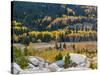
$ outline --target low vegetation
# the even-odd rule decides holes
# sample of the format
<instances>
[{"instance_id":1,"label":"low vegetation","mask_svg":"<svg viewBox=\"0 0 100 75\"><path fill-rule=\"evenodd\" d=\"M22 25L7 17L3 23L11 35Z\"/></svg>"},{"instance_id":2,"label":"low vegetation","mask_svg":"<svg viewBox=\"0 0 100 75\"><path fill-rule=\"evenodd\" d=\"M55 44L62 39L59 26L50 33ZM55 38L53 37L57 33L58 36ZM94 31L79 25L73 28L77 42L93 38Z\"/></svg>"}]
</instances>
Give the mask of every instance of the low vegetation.
<instances>
[{"instance_id":1,"label":"low vegetation","mask_svg":"<svg viewBox=\"0 0 100 75\"><path fill-rule=\"evenodd\" d=\"M25 57L25 55L22 51L21 49L17 49L16 47L13 47L13 54L12 52L13 56L13 62L15 62L19 65L21 65L19 66L23 69L27 67L28 65L28 61Z\"/></svg>"}]
</instances>

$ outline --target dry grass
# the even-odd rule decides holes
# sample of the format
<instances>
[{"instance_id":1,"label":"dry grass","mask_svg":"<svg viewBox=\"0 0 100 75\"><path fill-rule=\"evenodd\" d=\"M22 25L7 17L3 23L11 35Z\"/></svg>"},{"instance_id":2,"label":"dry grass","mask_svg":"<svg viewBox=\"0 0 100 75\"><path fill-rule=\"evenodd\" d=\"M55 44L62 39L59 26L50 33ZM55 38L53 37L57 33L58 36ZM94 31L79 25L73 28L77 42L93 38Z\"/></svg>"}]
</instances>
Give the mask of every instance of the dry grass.
<instances>
[{"instance_id":1,"label":"dry grass","mask_svg":"<svg viewBox=\"0 0 100 75\"><path fill-rule=\"evenodd\" d=\"M55 61L55 58L56 56L56 54L57 56L60 51L63 56L67 54L69 52L66 50L58 50L52 49L54 50L33 50L32 55L34 56L38 56L44 58L46 60L50 61L51 62Z\"/></svg>"},{"instance_id":2,"label":"dry grass","mask_svg":"<svg viewBox=\"0 0 100 75\"><path fill-rule=\"evenodd\" d=\"M54 48L42 48L36 49L32 48L34 45L35 44L33 44L29 46L30 48L28 48L28 50L30 53L30 54L34 56L38 56L44 58L46 60L50 61L51 62L55 61L56 54L57 56L60 51L63 56L67 54L68 52L71 53L77 53L85 55L90 58L96 57L97 54L96 49L96 42L79 42L75 43L69 42L71 43L66 43L67 48L62 50L57 50ZM72 48L72 45L75 45L75 49ZM37 45L40 46L42 45Z\"/></svg>"}]
</instances>

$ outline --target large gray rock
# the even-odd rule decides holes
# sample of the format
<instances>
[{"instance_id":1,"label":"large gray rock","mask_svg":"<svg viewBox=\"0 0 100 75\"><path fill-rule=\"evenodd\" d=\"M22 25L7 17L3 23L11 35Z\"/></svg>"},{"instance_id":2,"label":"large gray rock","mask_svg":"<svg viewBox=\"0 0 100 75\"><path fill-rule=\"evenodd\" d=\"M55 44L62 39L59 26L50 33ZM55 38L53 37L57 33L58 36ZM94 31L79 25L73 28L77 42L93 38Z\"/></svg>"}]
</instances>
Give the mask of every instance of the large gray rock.
<instances>
[{"instance_id":1,"label":"large gray rock","mask_svg":"<svg viewBox=\"0 0 100 75\"><path fill-rule=\"evenodd\" d=\"M28 62L28 67L26 68L35 68L35 66L29 63Z\"/></svg>"},{"instance_id":2,"label":"large gray rock","mask_svg":"<svg viewBox=\"0 0 100 75\"><path fill-rule=\"evenodd\" d=\"M89 67L90 63L88 59L85 55L80 54L70 53L69 56L70 54L70 59L71 59L73 63L74 61L77 65L77 67ZM64 57L65 57L64 55L63 59L64 61Z\"/></svg>"},{"instance_id":3,"label":"large gray rock","mask_svg":"<svg viewBox=\"0 0 100 75\"><path fill-rule=\"evenodd\" d=\"M53 63L57 64L59 67L63 67L64 63L64 61L63 60L59 60Z\"/></svg>"},{"instance_id":4,"label":"large gray rock","mask_svg":"<svg viewBox=\"0 0 100 75\"><path fill-rule=\"evenodd\" d=\"M34 56L30 56L29 55L28 60L32 65L42 68L46 66L45 65L47 62L42 58Z\"/></svg>"},{"instance_id":5,"label":"large gray rock","mask_svg":"<svg viewBox=\"0 0 100 75\"><path fill-rule=\"evenodd\" d=\"M86 61L86 56L81 54L76 54L72 53L74 54L71 53L70 56L72 61L78 64L85 63Z\"/></svg>"},{"instance_id":6,"label":"large gray rock","mask_svg":"<svg viewBox=\"0 0 100 75\"><path fill-rule=\"evenodd\" d=\"M29 62L34 65L37 66L39 65L39 60L33 56L29 56L28 59Z\"/></svg>"},{"instance_id":7,"label":"large gray rock","mask_svg":"<svg viewBox=\"0 0 100 75\"><path fill-rule=\"evenodd\" d=\"M23 71L20 66L16 63L12 63L13 71L14 74L17 74L21 72L22 71Z\"/></svg>"},{"instance_id":8,"label":"large gray rock","mask_svg":"<svg viewBox=\"0 0 100 75\"><path fill-rule=\"evenodd\" d=\"M58 71L59 67L59 66L56 65L58 64L53 63L49 65L48 66L47 68L52 72L54 72Z\"/></svg>"},{"instance_id":9,"label":"large gray rock","mask_svg":"<svg viewBox=\"0 0 100 75\"><path fill-rule=\"evenodd\" d=\"M37 65L41 68L44 68L45 67L45 63L46 63L44 59L40 57L34 57L38 59L39 63L39 65Z\"/></svg>"}]
</instances>

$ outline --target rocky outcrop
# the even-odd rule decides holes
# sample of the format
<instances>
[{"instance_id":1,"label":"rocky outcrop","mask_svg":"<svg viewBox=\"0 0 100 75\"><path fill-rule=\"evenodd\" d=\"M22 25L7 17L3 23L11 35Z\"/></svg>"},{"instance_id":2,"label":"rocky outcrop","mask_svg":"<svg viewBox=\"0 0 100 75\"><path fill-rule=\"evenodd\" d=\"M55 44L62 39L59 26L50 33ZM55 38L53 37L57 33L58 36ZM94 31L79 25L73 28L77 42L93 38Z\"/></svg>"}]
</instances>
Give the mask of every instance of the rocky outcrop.
<instances>
[{"instance_id":1,"label":"rocky outcrop","mask_svg":"<svg viewBox=\"0 0 100 75\"><path fill-rule=\"evenodd\" d=\"M47 66L49 67L47 67L51 72L55 72L58 71L59 67L57 64L53 63Z\"/></svg>"},{"instance_id":2,"label":"rocky outcrop","mask_svg":"<svg viewBox=\"0 0 100 75\"><path fill-rule=\"evenodd\" d=\"M63 56L63 60L56 61L51 63L47 61L46 61L43 59L39 57L33 56L28 56L27 58L29 62L27 67L25 69L21 69L19 65L17 63L13 63L13 67L12 65L14 73L15 74L19 73L22 74L37 73L41 72L39 73L46 72L52 72L61 71L59 72L64 71L79 70L90 70L89 65L90 67L90 62L89 62L87 57L85 56L84 55L71 53L70 56L71 61L72 59L72 63L69 65L71 66L65 69L64 66L64 58Z\"/></svg>"},{"instance_id":3,"label":"rocky outcrop","mask_svg":"<svg viewBox=\"0 0 100 75\"><path fill-rule=\"evenodd\" d=\"M14 75L15 74L20 73L22 71L23 71L20 66L16 63L12 63L12 67Z\"/></svg>"}]
</instances>

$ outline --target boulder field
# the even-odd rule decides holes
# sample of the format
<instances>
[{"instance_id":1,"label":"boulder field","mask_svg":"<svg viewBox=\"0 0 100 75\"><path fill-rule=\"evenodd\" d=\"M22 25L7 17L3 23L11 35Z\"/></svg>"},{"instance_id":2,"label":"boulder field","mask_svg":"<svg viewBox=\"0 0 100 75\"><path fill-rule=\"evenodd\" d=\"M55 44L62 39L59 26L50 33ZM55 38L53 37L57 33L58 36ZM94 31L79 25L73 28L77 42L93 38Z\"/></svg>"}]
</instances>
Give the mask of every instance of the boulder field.
<instances>
[{"instance_id":1,"label":"boulder field","mask_svg":"<svg viewBox=\"0 0 100 75\"><path fill-rule=\"evenodd\" d=\"M72 53L68 54L70 55L70 60L71 58L72 62L71 66L65 69L63 66L64 64L64 56L63 59L58 61L52 62L47 61L42 58L35 56L28 56L27 58L29 62L28 61L28 66L24 69L21 68L18 64L14 62L13 64L12 62L13 72L15 74L19 74L17 73L21 74L25 74L38 73L49 72L66 71L81 70L90 70L89 65L90 67L90 62L86 56L81 54L77 54ZM74 62L75 65L73 65Z\"/></svg>"}]
</instances>

